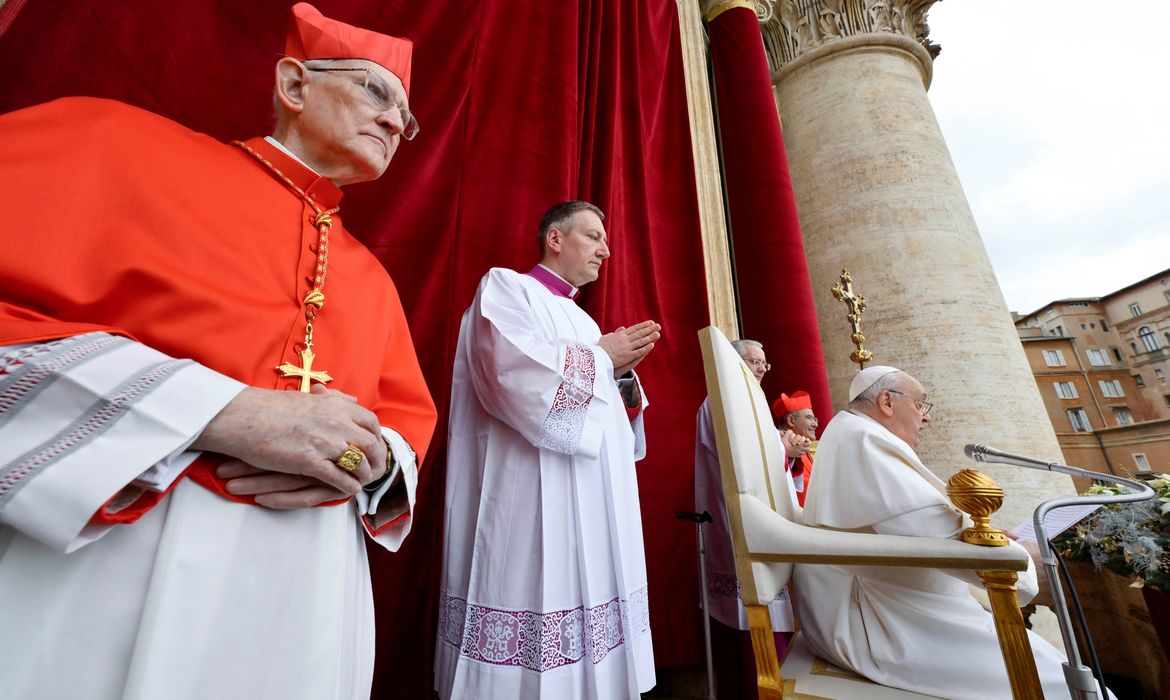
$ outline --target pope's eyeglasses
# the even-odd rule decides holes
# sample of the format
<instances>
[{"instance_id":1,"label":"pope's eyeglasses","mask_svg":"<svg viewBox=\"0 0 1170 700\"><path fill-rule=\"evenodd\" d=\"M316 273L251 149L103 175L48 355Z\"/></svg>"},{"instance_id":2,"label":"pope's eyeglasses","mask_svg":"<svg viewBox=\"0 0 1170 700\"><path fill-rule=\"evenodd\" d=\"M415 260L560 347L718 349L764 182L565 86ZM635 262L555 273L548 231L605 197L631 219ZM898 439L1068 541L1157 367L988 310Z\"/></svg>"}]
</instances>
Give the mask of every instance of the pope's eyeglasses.
<instances>
[{"instance_id":1,"label":"pope's eyeglasses","mask_svg":"<svg viewBox=\"0 0 1170 700\"><path fill-rule=\"evenodd\" d=\"M928 415L933 408L933 404L919 399L914 400L915 409L924 417ZM904 396L906 396L905 392L892 389L887 389L892 393Z\"/></svg>"}]
</instances>

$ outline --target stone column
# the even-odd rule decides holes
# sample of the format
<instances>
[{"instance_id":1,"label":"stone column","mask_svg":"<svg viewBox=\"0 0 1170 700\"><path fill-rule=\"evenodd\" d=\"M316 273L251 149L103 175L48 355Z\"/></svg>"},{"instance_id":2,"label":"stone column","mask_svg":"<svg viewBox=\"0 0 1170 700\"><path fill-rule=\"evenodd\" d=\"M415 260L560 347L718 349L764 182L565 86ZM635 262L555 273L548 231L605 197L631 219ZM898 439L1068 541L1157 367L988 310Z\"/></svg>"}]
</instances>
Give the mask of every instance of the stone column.
<instances>
[{"instance_id":1,"label":"stone column","mask_svg":"<svg viewBox=\"0 0 1170 700\"><path fill-rule=\"evenodd\" d=\"M834 405L844 407L848 385L857 368L847 359L852 349L844 305L834 300L830 291L844 267L852 272L855 289L869 300L862 327L876 363L900 366L922 380L935 407L919 453L944 481L959 468L974 466L961 452L967 442L984 442L1001 449L1060 461L1060 450L926 92L938 48L927 39L926 11L937 0L778 0L773 17L763 27L805 243ZM982 466L1008 493L998 523L1010 527L1029 515L1036 501L1073 490L1068 477L1004 466Z\"/></svg>"}]
</instances>

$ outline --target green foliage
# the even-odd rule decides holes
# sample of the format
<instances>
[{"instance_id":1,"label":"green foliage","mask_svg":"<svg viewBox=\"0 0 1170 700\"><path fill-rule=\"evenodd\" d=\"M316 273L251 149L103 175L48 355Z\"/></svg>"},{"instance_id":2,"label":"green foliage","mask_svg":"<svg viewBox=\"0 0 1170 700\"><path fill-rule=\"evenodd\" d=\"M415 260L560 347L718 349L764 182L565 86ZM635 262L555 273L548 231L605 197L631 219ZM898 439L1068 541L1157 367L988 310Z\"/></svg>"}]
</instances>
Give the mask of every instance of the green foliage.
<instances>
[{"instance_id":1,"label":"green foliage","mask_svg":"<svg viewBox=\"0 0 1170 700\"><path fill-rule=\"evenodd\" d=\"M1066 559L1090 561L1099 569L1103 567L1131 579L1134 587L1148 586L1159 591L1170 592L1170 477L1163 476L1146 482L1155 492L1156 498L1148 501L1104 506L1055 539L1052 544ZM1092 486L1082 495L1117 494L1123 491L1118 485Z\"/></svg>"}]
</instances>

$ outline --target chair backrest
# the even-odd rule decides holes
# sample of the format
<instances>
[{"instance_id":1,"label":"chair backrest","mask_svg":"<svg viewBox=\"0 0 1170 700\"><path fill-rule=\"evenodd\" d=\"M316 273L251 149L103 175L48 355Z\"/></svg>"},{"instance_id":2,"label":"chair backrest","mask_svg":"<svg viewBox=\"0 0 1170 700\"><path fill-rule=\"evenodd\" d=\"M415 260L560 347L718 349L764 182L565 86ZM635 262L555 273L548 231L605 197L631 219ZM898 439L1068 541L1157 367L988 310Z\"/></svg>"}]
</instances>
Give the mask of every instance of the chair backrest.
<instances>
[{"instance_id":1,"label":"chair backrest","mask_svg":"<svg viewBox=\"0 0 1170 700\"><path fill-rule=\"evenodd\" d=\"M721 467L723 492L742 597L747 604L767 605L790 579L793 564L751 562L745 529L745 514L741 504L744 498L764 504L783 519L793 522L801 522L800 508L794 502L787 483L785 458L767 401L757 380L721 331L713 326L699 332L713 424ZM746 527L751 527L750 516Z\"/></svg>"}]
</instances>

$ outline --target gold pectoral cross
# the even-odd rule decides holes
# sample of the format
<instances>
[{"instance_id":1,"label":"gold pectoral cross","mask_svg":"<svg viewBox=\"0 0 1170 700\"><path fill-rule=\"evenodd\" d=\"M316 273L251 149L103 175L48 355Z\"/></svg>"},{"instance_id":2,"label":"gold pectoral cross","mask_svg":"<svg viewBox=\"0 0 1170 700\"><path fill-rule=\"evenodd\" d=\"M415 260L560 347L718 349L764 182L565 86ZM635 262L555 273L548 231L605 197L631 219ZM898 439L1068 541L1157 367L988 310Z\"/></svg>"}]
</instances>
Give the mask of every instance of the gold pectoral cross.
<instances>
[{"instance_id":1,"label":"gold pectoral cross","mask_svg":"<svg viewBox=\"0 0 1170 700\"><path fill-rule=\"evenodd\" d=\"M323 384L332 381L332 377L325 371L312 371L312 364L316 356L308 346L300 352L302 364L300 367L288 362L276 367L284 377L300 377L301 383L299 390L309 394L312 380Z\"/></svg>"}]
</instances>

